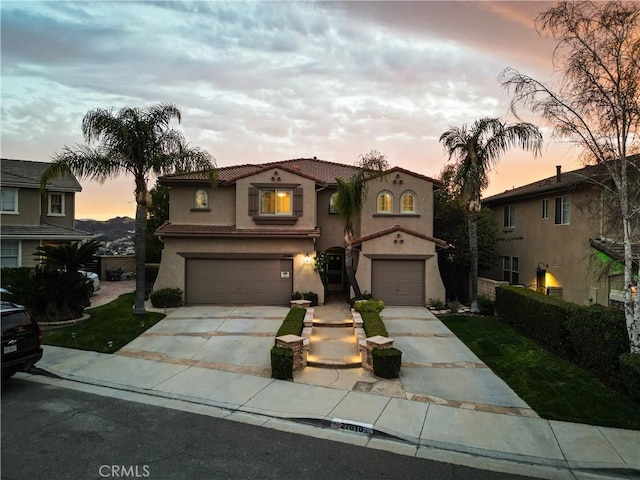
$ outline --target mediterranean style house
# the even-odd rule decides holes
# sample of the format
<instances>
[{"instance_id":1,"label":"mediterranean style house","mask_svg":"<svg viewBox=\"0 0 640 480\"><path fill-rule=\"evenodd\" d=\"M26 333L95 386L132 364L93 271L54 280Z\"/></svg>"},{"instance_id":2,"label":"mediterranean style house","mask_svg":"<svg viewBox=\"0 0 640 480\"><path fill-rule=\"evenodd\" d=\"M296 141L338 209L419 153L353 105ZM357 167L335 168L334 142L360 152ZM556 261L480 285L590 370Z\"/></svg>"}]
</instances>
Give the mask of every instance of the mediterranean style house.
<instances>
[{"instance_id":1,"label":"mediterranean style house","mask_svg":"<svg viewBox=\"0 0 640 480\"><path fill-rule=\"evenodd\" d=\"M622 231L614 200L604 187L611 180L602 164L562 173L561 166L556 166L556 175L484 199L482 203L492 209L498 230L498 248L502 260L487 276L493 279L520 285L579 304L619 305L622 300ZM634 252L640 251L635 243Z\"/></svg>"},{"instance_id":2,"label":"mediterranean style house","mask_svg":"<svg viewBox=\"0 0 640 480\"><path fill-rule=\"evenodd\" d=\"M169 187L170 219L155 232L164 243L160 271L153 289L179 288L184 291L186 304L243 304L287 305L293 292L315 292L323 303L325 290L316 267L316 257L323 254L326 262L327 292L347 292L349 288L344 269L344 229L334 207L337 178L349 179L356 167L309 158L254 165L240 165L218 169L218 183L214 188L203 174L187 173L164 176L159 182ZM430 298L444 300L445 294L437 263L436 248L447 247L447 243L433 237L433 190L441 185L436 180L395 166L387 171L382 178L371 180L361 214L355 224L354 254L360 288L391 305L424 305Z\"/></svg>"},{"instance_id":3,"label":"mediterranean style house","mask_svg":"<svg viewBox=\"0 0 640 480\"><path fill-rule=\"evenodd\" d=\"M44 193L40 192L40 175L50 164L43 162L0 159L0 170L1 201L0 206L0 240L1 244L0 263L1 267L32 267L39 263L39 258L34 255L35 248L43 244L56 244L71 241L78 241L92 238L91 234L75 229L75 194L82 190L76 178L72 176L60 177L49 182Z\"/></svg>"}]
</instances>

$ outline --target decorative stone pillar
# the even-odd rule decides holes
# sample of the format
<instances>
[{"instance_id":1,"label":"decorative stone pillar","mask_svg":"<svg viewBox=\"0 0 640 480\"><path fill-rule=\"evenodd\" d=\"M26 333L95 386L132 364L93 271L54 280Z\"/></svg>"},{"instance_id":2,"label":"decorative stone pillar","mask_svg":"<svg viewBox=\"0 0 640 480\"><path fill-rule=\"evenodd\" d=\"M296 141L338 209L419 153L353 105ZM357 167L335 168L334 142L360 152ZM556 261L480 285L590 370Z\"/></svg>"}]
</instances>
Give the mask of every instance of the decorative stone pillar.
<instances>
[{"instance_id":1,"label":"decorative stone pillar","mask_svg":"<svg viewBox=\"0 0 640 480\"><path fill-rule=\"evenodd\" d=\"M377 335L377 336L366 338L366 355L361 355L362 363L362 368L368 371L373 371L373 366L372 351L377 348L380 349L388 349L393 347L393 339Z\"/></svg>"},{"instance_id":2,"label":"decorative stone pillar","mask_svg":"<svg viewBox=\"0 0 640 480\"><path fill-rule=\"evenodd\" d=\"M300 370L306 367L307 363L307 354L308 350L304 344L304 338L296 335L288 334L280 337L276 337L276 346L291 349L293 354L293 370L296 371Z\"/></svg>"}]
</instances>

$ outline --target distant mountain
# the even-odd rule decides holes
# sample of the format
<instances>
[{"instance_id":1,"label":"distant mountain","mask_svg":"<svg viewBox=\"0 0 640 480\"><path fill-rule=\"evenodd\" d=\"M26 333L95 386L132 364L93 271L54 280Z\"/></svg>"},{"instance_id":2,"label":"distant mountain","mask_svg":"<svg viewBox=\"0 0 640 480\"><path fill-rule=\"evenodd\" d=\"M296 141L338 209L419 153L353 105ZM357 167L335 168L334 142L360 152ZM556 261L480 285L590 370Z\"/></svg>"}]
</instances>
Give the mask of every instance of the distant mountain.
<instances>
[{"instance_id":1,"label":"distant mountain","mask_svg":"<svg viewBox=\"0 0 640 480\"><path fill-rule=\"evenodd\" d=\"M134 219L127 217L117 217L104 221L100 221L88 219L86 220L76 220L75 228L95 235L95 240L102 242L109 242L134 236L135 223Z\"/></svg>"}]
</instances>

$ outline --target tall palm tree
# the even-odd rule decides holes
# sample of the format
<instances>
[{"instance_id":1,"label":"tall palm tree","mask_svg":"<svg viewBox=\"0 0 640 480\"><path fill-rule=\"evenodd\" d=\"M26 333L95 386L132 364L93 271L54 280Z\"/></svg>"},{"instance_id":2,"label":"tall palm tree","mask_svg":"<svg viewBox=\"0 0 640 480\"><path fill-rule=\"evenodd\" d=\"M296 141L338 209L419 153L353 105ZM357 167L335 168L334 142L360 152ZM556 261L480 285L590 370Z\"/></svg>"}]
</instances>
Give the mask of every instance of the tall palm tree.
<instances>
[{"instance_id":1,"label":"tall palm tree","mask_svg":"<svg viewBox=\"0 0 640 480\"><path fill-rule=\"evenodd\" d=\"M135 235L136 277L135 314L145 314L145 242L148 194L147 184L150 174L161 175L179 171L202 170L208 174L213 184L216 177L212 156L205 151L187 144L182 134L169 126L172 120L181 121L181 112L175 105L162 103L146 109L124 107L114 114L113 110L97 109L91 110L83 117L82 130L87 145L65 146L62 151L53 155L53 162L41 175L41 188L45 188L48 181L53 178L67 174L73 174L79 178L92 179L102 183L108 179L124 174L132 174L135 184L134 192L136 204Z\"/></svg>"},{"instance_id":2,"label":"tall palm tree","mask_svg":"<svg viewBox=\"0 0 640 480\"><path fill-rule=\"evenodd\" d=\"M345 267L347 275L355 296L358 300L363 297L356 279L353 258L354 223L361 212L363 201L367 194L368 181L381 176L388 167L386 156L375 150L365 155L361 155L355 172L348 180L336 179L337 185L337 194L335 206L339 217L343 224L344 230L345 254Z\"/></svg>"},{"instance_id":3,"label":"tall palm tree","mask_svg":"<svg viewBox=\"0 0 640 480\"><path fill-rule=\"evenodd\" d=\"M468 222L471 270L470 274L471 292L471 311L475 313L479 312L477 299L478 265L478 249L477 226L478 216L481 206L480 200L482 191L488 186L489 181L488 177L491 170L506 151L512 147L518 146L528 151L532 151L535 156L540 155L543 137L537 126L529 123L518 123L509 125L497 118L489 118L485 117L475 121L472 126L452 127L441 135L439 141L444 145L450 160L455 159L455 180L460 187L460 194L467 205L469 211Z\"/></svg>"}]
</instances>

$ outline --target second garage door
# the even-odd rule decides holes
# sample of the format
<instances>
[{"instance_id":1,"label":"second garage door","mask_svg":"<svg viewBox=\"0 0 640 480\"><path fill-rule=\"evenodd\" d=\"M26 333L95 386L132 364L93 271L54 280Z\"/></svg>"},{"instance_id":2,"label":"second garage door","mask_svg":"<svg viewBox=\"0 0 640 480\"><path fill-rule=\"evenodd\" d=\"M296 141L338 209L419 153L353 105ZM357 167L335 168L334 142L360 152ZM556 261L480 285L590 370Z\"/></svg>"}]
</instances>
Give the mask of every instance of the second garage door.
<instances>
[{"instance_id":1,"label":"second garage door","mask_svg":"<svg viewBox=\"0 0 640 480\"><path fill-rule=\"evenodd\" d=\"M186 266L186 300L188 304L219 304L288 305L292 291L293 281L293 262L289 259L188 259Z\"/></svg>"},{"instance_id":2,"label":"second garage door","mask_svg":"<svg viewBox=\"0 0 640 480\"><path fill-rule=\"evenodd\" d=\"M425 280L424 276L425 266L424 260L373 260L372 265L372 292L375 298L383 301L388 305L425 305L424 291L425 287Z\"/></svg>"}]
</instances>

